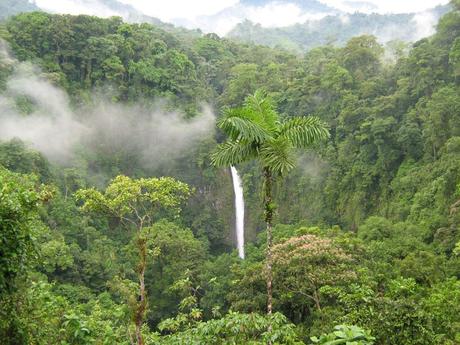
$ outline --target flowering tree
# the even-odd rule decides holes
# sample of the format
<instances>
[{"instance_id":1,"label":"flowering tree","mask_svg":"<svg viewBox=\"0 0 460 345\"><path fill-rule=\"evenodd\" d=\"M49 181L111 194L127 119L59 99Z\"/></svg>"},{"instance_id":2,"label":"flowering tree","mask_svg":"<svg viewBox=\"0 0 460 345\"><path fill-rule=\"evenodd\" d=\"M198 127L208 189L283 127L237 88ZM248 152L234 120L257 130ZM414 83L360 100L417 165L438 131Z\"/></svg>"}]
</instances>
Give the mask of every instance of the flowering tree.
<instances>
[{"instance_id":1,"label":"flowering tree","mask_svg":"<svg viewBox=\"0 0 460 345\"><path fill-rule=\"evenodd\" d=\"M305 235L298 237L293 237L282 243L273 246L274 277L279 291L282 291L282 299L292 299L296 297L306 298L312 301L317 309L321 310L319 289L327 285L336 285L342 283L352 281L355 277L355 273L349 268L353 260L351 255L347 253L330 239L321 237L314 235Z\"/></svg>"}]
</instances>

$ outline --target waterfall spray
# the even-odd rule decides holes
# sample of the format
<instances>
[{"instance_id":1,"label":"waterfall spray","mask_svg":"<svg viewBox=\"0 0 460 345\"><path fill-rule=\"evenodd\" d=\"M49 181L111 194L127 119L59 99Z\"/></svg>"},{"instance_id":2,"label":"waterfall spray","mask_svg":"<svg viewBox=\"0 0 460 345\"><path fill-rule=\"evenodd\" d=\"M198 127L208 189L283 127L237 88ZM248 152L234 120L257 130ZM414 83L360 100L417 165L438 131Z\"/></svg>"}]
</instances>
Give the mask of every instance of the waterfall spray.
<instances>
[{"instance_id":1,"label":"waterfall spray","mask_svg":"<svg viewBox=\"0 0 460 345\"><path fill-rule=\"evenodd\" d=\"M242 182L240 177L235 167L231 166L231 171L234 190L235 198L235 211L236 217L235 222L237 245L239 257L244 260L244 200Z\"/></svg>"}]
</instances>

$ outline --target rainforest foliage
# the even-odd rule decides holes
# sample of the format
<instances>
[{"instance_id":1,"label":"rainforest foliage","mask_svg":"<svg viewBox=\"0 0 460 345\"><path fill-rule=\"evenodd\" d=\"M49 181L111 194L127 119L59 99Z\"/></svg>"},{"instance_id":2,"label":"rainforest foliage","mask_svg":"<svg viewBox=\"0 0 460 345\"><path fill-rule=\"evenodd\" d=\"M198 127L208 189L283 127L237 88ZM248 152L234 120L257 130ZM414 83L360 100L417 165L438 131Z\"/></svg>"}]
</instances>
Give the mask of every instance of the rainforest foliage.
<instances>
[{"instance_id":1,"label":"rainforest foliage","mask_svg":"<svg viewBox=\"0 0 460 345\"><path fill-rule=\"evenodd\" d=\"M82 146L71 165L55 162L19 139L0 141L0 337L2 344L317 344L438 345L460 344L460 2L453 0L452 10L441 18L435 34L393 54L392 60L373 36L355 36L342 47L320 46L299 57L285 51L185 31L169 32L149 24L126 24L119 18L104 19L87 16L53 15L42 12L22 13L3 22L0 32L12 53L8 58L6 44L0 47L0 77L1 101L12 100L25 119L37 104L10 91L7 86L15 70L12 58L34 64L44 79L65 90L74 107L90 107L102 96L117 104L140 104L179 110L188 118L196 117L205 102L217 113L220 132L162 166L140 164L140 153L123 154L98 147L91 151ZM249 127L247 158L235 161L228 157L221 164L236 163L244 181L246 212L246 259L241 261L233 247L233 195L229 171L211 164L218 143L242 143L234 128L247 130L246 124L232 120L232 128L224 127L229 115L248 106L247 95L264 94L273 106L266 120L276 113L276 121L260 133ZM272 179L272 200L264 205L264 164L272 161L265 145L280 157L286 152L281 127L306 121L327 126L330 137L288 157L290 174ZM267 206L272 214L271 246L273 313L267 316L266 224ZM298 131L289 137L296 142L305 139ZM263 165L249 158L261 157Z\"/></svg>"}]
</instances>

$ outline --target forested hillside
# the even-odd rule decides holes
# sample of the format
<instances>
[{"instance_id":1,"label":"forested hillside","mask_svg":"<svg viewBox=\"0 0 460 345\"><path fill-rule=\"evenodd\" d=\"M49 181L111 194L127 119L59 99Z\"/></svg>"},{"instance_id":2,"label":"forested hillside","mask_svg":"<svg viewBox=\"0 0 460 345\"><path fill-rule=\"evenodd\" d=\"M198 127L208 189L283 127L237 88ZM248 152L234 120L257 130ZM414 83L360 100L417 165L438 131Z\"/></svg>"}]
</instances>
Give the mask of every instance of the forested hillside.
<instances>
[{"instance_id":1,"label":"forested hillside","mask_svg":"<svg viewBox=\"0 0 460 345\"><path fill-rule=\"evenodd\" d=\"M27 12L10 18L0 28L0 343L5 344L264 344L453 345L460 341L460 1L452 0L451 10L441 18L435 34L408 47L386 51L372 35L352 37L342 47L320 46L301 56L281 50L185 31L167 31L151 24L127 24L120 19ZM229 165L234 163L242 176L245 201L246 259L239 259L234 244L234 199ZM273 294L273 313L267 313L267 290Z\"/></svg>"},{"instance_id":2,"label":"forested hillside","mask_svg":"<svg viewBox=\"0 0 460 345\"><path fill-rule=\"evenodd\" d=\"M35 11L38 10L37 6L31 3L27 0L4 0L0 1L0 20L3 20L12 15L14 15L23 12Z\"/></svg>"},{"instance_id":3,"label":"forested hillside","mask_svg":"<svg viewBox=\"0 0 460 345\"><path fill-rule=\"evenodd\" d=\"M449 10L448 6L440 6L422 13L407 13L395 14L361 13L328 15L318 20L309 20L305 22L283 27L265 27L247 20L234 27L226 36L239 41L265 45L290 50L296 52L304 52L317 47L327 45L343 46L353 37L366 34L376 36L379 42L383 44L394 41L414 42L428 35L432 26L436 24L441 16Z\"/></svg>"}]
</instances>

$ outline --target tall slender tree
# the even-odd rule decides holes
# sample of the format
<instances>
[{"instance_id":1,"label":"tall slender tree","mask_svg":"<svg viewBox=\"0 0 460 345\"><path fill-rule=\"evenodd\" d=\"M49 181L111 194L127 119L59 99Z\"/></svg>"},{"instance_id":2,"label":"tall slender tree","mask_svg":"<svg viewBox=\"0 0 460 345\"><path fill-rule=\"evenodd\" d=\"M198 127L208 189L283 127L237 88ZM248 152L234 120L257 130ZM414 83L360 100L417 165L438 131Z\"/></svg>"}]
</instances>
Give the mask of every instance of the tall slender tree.
<instances>
[{"instance_id":1,"label":"tall slender tree","mask_svg":"<svg viewBox=\"0 0 460 345\"><path fill-rule=\"evenodd\" d=\"M135 326L136 345L143 345L142 327L148 306L145 282L145 275L148 254L151 249L147 244L152 240L149 231L160 214L165 211L172 212L174 216L179 213L181 204L189 197L190 191L188 185L169 177L132 179L126 176L120 175L111 181L103 193L93 188L87 189L81 189L76 193L76 197L83 201L82 210L89 212L95 212L119 219L125 230L135 232L135 241L138 252L139 260L136 270L139 282L139 291L137 301L133 311L133 319Z\"/></svg>"},{"instance_id":2,"label":"tall slender tree","mask_svg":"<svg viewBox=\"0 0 460 345\"><path fill-rule=\"evenodd\" d=\"M295 149L307 148L320 141L329 138L329 132L326 126L319 118L311 116L294 117L283 121L278 114L272 101L263 91L259 90L247 97L243 107L225 110L223 117L218 121L217 125L228 137L227 141L219 145L211 156L212 163L216 166L229 166L251 160L258 160L261 164L264 182L264 219L266 224L267 236L266 264L267 304L267 313L272 315L272 228L275 206L272 195L272 186L275 179L284 176L295 167L295 158L294 153Z\"/></svg>"}]
</instances>

